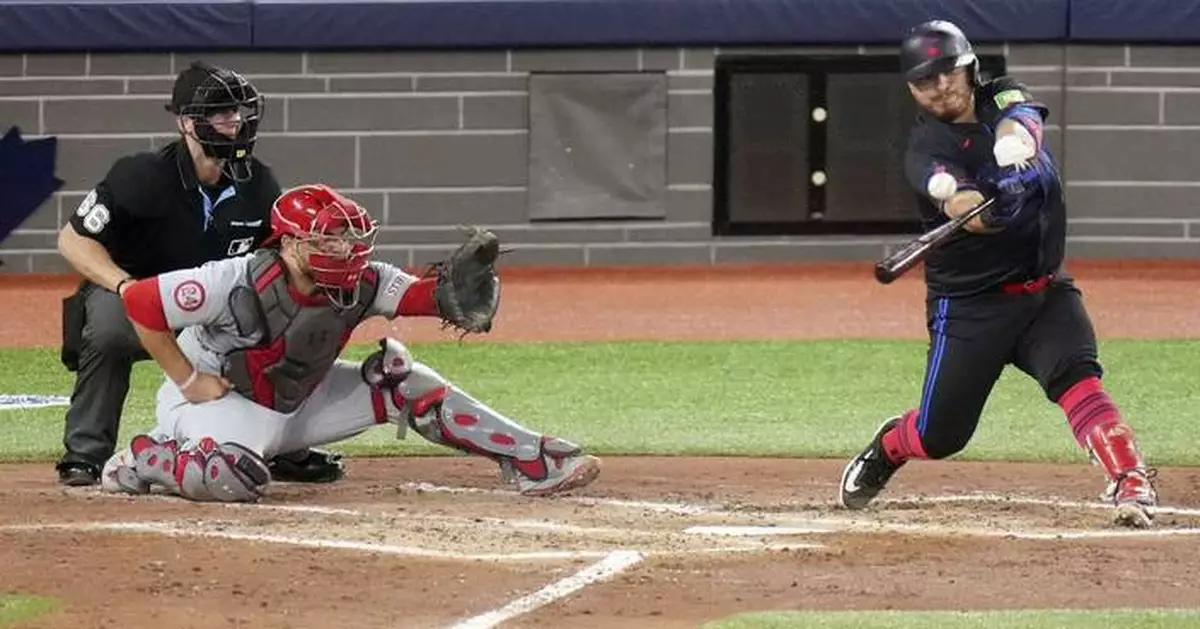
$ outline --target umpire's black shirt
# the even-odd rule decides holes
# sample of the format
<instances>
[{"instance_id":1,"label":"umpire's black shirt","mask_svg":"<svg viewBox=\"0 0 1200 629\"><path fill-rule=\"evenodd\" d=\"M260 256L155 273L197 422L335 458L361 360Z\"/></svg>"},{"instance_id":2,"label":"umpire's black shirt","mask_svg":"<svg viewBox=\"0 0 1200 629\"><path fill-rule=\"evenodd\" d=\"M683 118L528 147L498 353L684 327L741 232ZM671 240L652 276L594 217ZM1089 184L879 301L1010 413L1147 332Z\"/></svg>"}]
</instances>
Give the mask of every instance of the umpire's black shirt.
<instances>
[{"instance_id":1,"label":"umpire's black shirt","mask_svg":"<svg viewBox=\"0 0 1200 629\"><path fill-rule=\"evenodd\" d=\"M136 278L143 278L174 270L199 266L206 262L244 254L258 247L270 232L270 210L281 189L269 167L254 159L251 180L244 182L233 182L224 177L215 185L202 184L197 178L193 161L183 141L176 141L156 152L140 153L118 159L103 179L72 214L70 221L75 231L102 244L118 266Z\"/></svg>"},{"instance_id":2,"label":"umpire's black shirt","mask_svg":"<svg viewBox=\"0 0 1200 629\"><path fill-rule=\"evenodd\" d=\"M1030 280L1058 270L1063 260L1065 241L1065 206L1061 181L1049 151L1044 145L1036 159L1049 166L1051 181L1043 184L1042 194L1034 197L1022 211L1017 220L1002 231L990 234L975 234L964 231L930 254L925 261L926 284L932 296L957 296L985 292L1005 283ZM975 88L975 112L978 122L958 124L944 122L926 114L919 114L910 134L906 158L907 177L919 196L924 229L931 229L949 220L925 190L928 179L939 170L947 171L968 187L978 186L986 198L993 195L982 182L998 170L992 150L996 128L1005 107L1018 102L1033 105L1047 115L1045 106L1035 101L1022 84L1009 77L1001 77Z\"/></svg>"}]
</instances>

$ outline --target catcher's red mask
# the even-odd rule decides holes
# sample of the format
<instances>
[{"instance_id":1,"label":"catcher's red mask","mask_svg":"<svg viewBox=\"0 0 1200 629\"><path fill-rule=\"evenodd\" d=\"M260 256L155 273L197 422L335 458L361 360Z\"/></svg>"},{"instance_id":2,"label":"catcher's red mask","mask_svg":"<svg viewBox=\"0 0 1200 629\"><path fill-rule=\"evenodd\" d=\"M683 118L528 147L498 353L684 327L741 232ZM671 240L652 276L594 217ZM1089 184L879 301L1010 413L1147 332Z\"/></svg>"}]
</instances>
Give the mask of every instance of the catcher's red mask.
<instances>
[{"instance_id":1,"label":"catcher's red mask","mask_svg":"<svg viewBox=\"0 0 1200 629\"><path fill-rule=\"evenodd\" d=\"M283 193L275 202L271 218L272 234L267 242L272 243L285 234L295 239L303 252L308 274L317 286L323 288L337 305L348 306L357 301L359 283L369 264L378 227L363 207L322 184L312 184L294 188Z\"/></svg>"}]
</instances>

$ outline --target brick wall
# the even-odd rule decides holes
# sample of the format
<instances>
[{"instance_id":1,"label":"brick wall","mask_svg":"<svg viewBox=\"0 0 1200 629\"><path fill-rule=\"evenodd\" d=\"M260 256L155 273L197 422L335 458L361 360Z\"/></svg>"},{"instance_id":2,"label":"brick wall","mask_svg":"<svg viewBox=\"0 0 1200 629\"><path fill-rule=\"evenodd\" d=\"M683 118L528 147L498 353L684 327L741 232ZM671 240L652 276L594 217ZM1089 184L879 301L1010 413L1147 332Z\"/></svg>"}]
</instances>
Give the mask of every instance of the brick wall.
<instances>
[{"instance_id":1,"label":"brick wall","mask_svg":"<svg viewBox=\"0 0 1200 629\"><path fill-rule=\"evenodd\" d=\"M159 146L173 138L170 116L162 109L175 72L197 56L244 71L270 98L258 154L274 166L284 185L319 179L346 189L373 208L385 226L378 242L385 258L404 264L422 263L443 255L457 239L453 223L485 223L520 248L508 261L514 264L706 263L816 259L876 259L897 238L713 238L709 235L712 156L712 66L716 49L675 48L583 51L488 51L453 53L41 54L0 56L0 125L17 124L27 136L57 135L63 189L0 246L6 272L66 270L54 249L56 229L117 156ZM1049 135L1068 181L1072 255L1091 257L1200 257L1200 204L1192 199L1200 138L1200 48L1018 45L982 49L1006 54L1010 73L1027 82L1054 110ZM665 218L658 221L532 224L527 219L528 75L540 71L665 72L669 86ZM790 52L895 52L870 48L775 49Z\"/></svg>"}]
</instances>

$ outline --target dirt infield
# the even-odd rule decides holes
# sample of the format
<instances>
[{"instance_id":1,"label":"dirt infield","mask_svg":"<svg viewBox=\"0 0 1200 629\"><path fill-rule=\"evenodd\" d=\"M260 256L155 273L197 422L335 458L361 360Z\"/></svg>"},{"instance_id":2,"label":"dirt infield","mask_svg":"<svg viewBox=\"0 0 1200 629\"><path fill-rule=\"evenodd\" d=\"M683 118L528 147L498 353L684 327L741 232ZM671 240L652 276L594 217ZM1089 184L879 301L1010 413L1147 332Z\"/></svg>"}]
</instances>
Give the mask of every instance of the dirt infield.
<instances>
[{"instance_id":1,"label":"dirt infield","mask_svg":"<svg viewBox=\"0 0 1200 629\"><path fill-rule=\"evenodd\" d=\"M174 627L488 627L506 619L505 627L689 627L738 612L771 609L932 609L1188 607L1200 599L1200 468L1160 468L1160 493L1167 508L1152 532L1115 530L1095 496L1103 486L1095 467L914 462L896 478L882 502L864 513L849 514L832 506L842 461L610 457L598 482L575 495L554 499L523 498L501 485L495 465L465 457L350 460L347 480L330 486L276 485L262 505L199 505L158 497L132 499L57 487L50 464L0 466L0 590L59 596L69 606L26 627ZM651 270L518 271L506 274L505 301L495 334L481 341L725 338L923 338L921 284L911 277L888 287L875 285L862 265L814 267ZM1200 264L1076 264L1073 268L1102 337L1200 338ZM57 302L71 289L71 279L0 277L5 309L0 346L54 346L58 337ZM402 322L391 332L409 340L448 338L430 322ZM377 323L358 333L359 341L376 337L384 328Z\"/></svg>"}]
</instances>

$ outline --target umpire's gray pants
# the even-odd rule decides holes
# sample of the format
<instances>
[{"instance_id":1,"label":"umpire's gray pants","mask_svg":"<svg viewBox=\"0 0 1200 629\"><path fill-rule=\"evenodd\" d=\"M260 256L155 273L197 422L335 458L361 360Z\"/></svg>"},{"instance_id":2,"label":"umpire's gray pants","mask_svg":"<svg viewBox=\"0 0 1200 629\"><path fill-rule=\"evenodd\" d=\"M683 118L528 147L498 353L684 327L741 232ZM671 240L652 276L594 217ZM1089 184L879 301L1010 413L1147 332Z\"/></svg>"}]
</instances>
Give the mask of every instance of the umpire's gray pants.
<instances>
[{"instance_id":1,"label":"umpire's gray pants","mask_svg":"<svg viewBox=\"0 0 1200 629\"><path fill-rule=\"evenodd\" d=\"M61 462L83 462L101 466L114 453L123 407L128 393L133 362L150 358L143 348L126 314L122 300L116 293L90 284L86 289L85 309L86 315L75 385L66 418L63 444L66 450Z\"/></svg>"}]
</instances>

